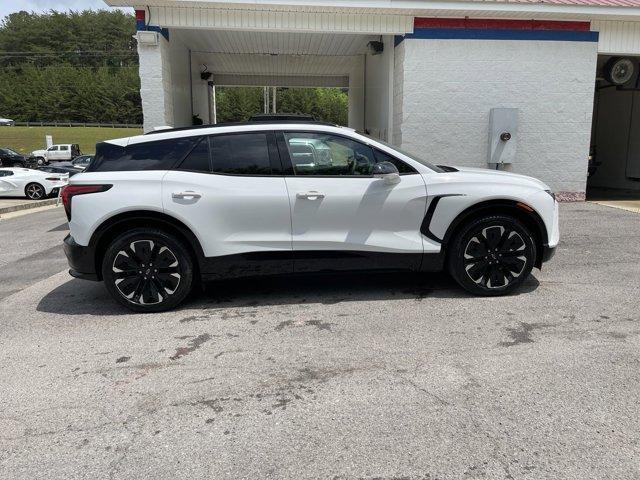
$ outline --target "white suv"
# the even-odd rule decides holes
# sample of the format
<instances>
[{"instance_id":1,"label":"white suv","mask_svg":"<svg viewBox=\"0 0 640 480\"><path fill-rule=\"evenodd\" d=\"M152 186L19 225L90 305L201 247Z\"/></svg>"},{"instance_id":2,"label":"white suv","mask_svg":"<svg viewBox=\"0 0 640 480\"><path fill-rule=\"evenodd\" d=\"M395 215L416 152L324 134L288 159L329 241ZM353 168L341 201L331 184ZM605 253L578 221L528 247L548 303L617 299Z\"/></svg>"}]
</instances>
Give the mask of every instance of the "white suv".
<instances>
[{"instance_id":1,"label":"white suv","mask_svg":"<svg viewBox=\"0 0 640 480\"><path fill-rule=\"evenodd\" d=\"M435 271L446 268L460 285L473 294L498 295L511 292L525 280L534 266L539 267L552 256L559 239L557 202L548 187L536 179L498 171L468 168L439 167L349 129L320 123L273 123L210 126L162 131L97 144L95 159L84 173L74 176L61 194L71 228L64 247L74 277L104 281L114 299L135 311L159 311L178 306L198 280L299 272L377 270Z\"/></svg>"}]
</instances>

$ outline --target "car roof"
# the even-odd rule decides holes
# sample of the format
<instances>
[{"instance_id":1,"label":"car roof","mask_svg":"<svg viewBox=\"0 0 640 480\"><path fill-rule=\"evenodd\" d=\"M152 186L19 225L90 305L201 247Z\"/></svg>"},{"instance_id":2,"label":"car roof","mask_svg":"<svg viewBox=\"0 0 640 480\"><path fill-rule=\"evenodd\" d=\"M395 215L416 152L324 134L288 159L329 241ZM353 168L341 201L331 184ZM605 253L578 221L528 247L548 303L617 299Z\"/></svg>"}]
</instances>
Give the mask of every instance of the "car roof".
<instances>
[{"instance_id":1,"label":"car roof","mask_svg":"<svg viewBox=\"0 0 640 480\"><path fill-rule=\"evenodd\" d=\"M292 122L270 121L268 122L253 122L231 123L198 126L170 129L165 129L147 133L142 135L110 140L105 141L108 143L123 146L160 140L165 140L188 137L228 133L274 130L292 130L326 132L341 134L350 134L355 133L354 129L324 122Z\"/></svg>"}]
</instances>

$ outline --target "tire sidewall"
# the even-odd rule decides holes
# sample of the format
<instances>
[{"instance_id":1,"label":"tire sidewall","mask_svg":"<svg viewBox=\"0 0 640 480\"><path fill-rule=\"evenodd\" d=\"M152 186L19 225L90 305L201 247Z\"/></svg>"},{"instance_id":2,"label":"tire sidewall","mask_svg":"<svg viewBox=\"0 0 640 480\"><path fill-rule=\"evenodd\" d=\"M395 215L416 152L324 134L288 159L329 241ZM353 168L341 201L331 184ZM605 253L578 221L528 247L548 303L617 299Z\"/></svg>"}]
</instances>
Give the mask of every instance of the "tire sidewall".
<instances>
[{"instance_id":1,"label":"tire sidewall","mask_svg":"<svg viewBox=\"0 0 640 480\"><path fill-rule=\"evenodd\" d=\"M172 309L183 301L189 294L193 284L194 270L192 257L181 241L169 234L161 230L141 228L127 232L116 237L107 248L102 261L102 278L107 289L114 299L124 306L136 312L158 312ZM167 246L175 255L179 263L181 279L177 290L160 303L151 305L141 305L130 301L124 297L116 287L112 267L116 255L131 243L139 240L153 240L158 241Z\"/></svg>"},{"instance_id":2,"label":"tire sidewall","mask_svg":"<svg viewBox=\"0 0 640 480\"><path fill-rule=\"evenodd\" d=\"M448 258L448 264L449 272L460 285L474 295L495 296L509 294L519 287L529 276L535 263L536 253L536 244L530 231L519 221L512 217L500 215L488 215L470 222L460 230L453 243L453 247ZM507 286L498 288L489 288L476 284L467 274L464 264L464 253L468 243L477 232L492 226L500 226L507 227L517 232L524 239L527 262L522 273Z\"/></svg>"}]
</instances>

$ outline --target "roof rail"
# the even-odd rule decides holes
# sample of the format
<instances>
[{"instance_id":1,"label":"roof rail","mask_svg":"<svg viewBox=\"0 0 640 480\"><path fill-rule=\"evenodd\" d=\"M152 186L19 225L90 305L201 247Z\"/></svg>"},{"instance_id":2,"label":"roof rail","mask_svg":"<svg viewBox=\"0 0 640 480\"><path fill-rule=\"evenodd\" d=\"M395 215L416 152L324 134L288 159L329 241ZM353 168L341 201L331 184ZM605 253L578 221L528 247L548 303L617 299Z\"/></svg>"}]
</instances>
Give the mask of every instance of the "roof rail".
<instances>
[{"instance_id":1,"label":"roof rail","mask_svg":"<svg viewBox=\"0 0 640 480\"><path fill-rule=\"evenodd\" d=\"M311 125L315 125L336 127L340 127L340 125L334 123L318 121L305 121L283 120L263 120L265 121L255 120L257 121L237 122L229 122L213 124L193 125L195 126L162 129L147 132L143 135L151 135L171 132L192 130L208 128L214 128L234 126L267 125L272 124L277 125L301 123Z\"/></svg>"}]
</instances>

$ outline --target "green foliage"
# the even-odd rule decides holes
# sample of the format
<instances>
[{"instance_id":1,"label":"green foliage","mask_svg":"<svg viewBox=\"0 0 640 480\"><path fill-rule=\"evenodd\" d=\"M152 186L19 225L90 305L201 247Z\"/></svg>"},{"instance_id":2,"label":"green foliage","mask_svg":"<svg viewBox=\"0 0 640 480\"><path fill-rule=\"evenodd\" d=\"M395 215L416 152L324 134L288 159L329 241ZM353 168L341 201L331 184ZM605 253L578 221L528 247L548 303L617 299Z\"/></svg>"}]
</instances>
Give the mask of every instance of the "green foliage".
<instances>
[{"instance_id":1,"label":"green foliage","mask_svg":"<svg viewBox=\"0 0 640 480\"><path fill-rule=\"evenodd\" d=\"M112 123L142 123L142 117L135 45L132 36L135 32L135 18L118 11L91 11L63 13L52 12L45 14L35 14L20 12L9 15L0 25L0 116L10 117L17 121L58 121Z\"/></svg>"},{"instance_id":2,"label":"green foliage","mask_svg":"<svg viewBox=\"0 0 640 480\"><path fill-rule=\"evenodd\" d=\"M137 71L138 59L134 40L135 18L120 11L90 11L63 13L53 11L43 14L35 14L22 11L8 16L0 23L0 116L12 118L17 121L60 121L96 123L142 123L139 76ZM277 88L277 112L310 114L321 120L347 125L348 98L346 92L336 88ZM263 110L263 91L261 87L218 87L217 92L218 118L219 122L242 121Z\"/></svg>"},{"instance_id":3,"label":"green foliage","mask_svg":"<svg viewBox=\"0 0 640 480\"><path fill-rule=\"evenodd\" d=\"M318 120L336 123L342 125L347 125L348 117L348 97L346 92L338 88L277 88L276 108L277 112L314 115ZM263 112L263 87L217 87L216 96L219 122L231 122L244 121L252 115Z\"/></svg>"},{"instance_id":4,"label":"green foliage","mask_svg":"<svg viewBox=\"0 0 640 480\"><path fill-rule=\"evenodd\" d=\"M85 67L114 66L137 66L137 55L135 42L132 36L135 32L135 18L120 11L88 11L63 13L53 11L43 14L30 13L23 11L8 15L0 24L0 67L29 65L44 66L66 64Z\"/></svg>"}]
</instances>

